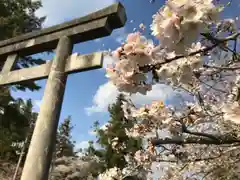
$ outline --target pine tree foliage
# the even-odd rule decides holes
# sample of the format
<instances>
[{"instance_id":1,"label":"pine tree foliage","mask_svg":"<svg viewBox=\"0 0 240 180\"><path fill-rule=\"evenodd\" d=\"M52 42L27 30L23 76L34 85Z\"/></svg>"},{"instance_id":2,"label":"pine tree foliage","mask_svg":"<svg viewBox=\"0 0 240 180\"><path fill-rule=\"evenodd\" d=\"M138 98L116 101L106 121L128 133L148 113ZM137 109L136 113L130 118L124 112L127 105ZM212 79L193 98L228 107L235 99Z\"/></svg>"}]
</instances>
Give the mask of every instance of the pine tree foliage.
<instances>
[{"instance_id":1,"label":"pine tree foliage","mask_svg":"<svg viewBox=\"0 0 240 180\"><path fill-rule=\"evenodd\" d=\"M1 108L2 112L0 115L0 142L1 146L0 153L0 158L3 159L17 161L18 157L17 153L21 151L22 145L22 144L25 140L27 136L31 136L33 129L31 126L32 122L34 124L37 117L37 113L33 112L33 105L31 100L30 99L26 101L26 102L21 99L17 99L16 101L11 101L11 96L6 96L6 99L4 98L1 99Z\"/></svg>"},{"instance_id":2,"label":"pine tree foliage","mask_svg":"<svg viewBox=\"0 0 240 180\"><path fill-rule=\"evenodd\" d=\"M73 156L75 155L74 150L74 143L72 139L71 132L73 128L71 121L72 121L71 116L68 116L60 125L58 129L57 135L56 150L56 158L62 157L65 156Z\"/></svg>"},{"instance_id":3,"label":"pine tree foliage","mask_svg":"<svg viewBox=\"0 0 240 180\"><path fill-rule=\"evenodd\" d=\"M41 26L45 18L39 18L35 16L35 12L41 7L41 2L39 1L25 0L1 0L0 3L0 20L1 18L0 29L1 33L0 36L0 40L4 40L13 37L36 30L41 29Z\"/></svg>"},{"instance_id":4,"label":"pine tree foliage","mask_svg":"<svg viewBox=\"0 0 240 180\"><path fill-rule=\"evenodd\" d=\"M123 111L121 107L122 103L122 100L124 100L124 96L120 94L115 103L109 106L108 110L110 114L110 119L107 125L106 124L106 129L101 129L98 122L95 122L94 126L94 130L96 133L97 139L96 143L101 147L99 149L94 147L92 142L87 150L87 153L93 155L97 156L102 162L104 166L103 171L110 168L117 167L121 169L127 166L128 162L126 161L125 156L128 152L134 154L140 147L141 149L142 144L141 140L130 137L127 136L125 130L133 127L133 122L127 120L124 116ZM112 144L115 138L118 138L118 142L123 145L124 143L124 148L120 148L116 149L112 146Z\"/></svg>"},{"instance_id":5,"label":"pine tree foliage","mask_svg":"<svg viewBox=\"0 0 240 180\"><path fill-rule=\"evenodd\" d=\"M0 41L8 39L23 34L37 30L41 29L42 27L42 23L44 22L45 18L46 17L40 17L40 18L35 15L35 13L41 6L41 1L23 0L1 0L0 3ZM24 57L26 56L21 56L20 55L19 60L14 68L15 69L19 69L25 67L29 67L33 65L37 65L45 63L46 62L40 59L39 58L35 59L30 56ZM35 83L31 81L27 81L29 82L18 83L20 84L13 86L14 89L23 90L24 90L28 89L32 91L41 89L40 88L40 86L39 86ZM0 69L1 69L3 65L1 62L0 65Z\"/></svg>"},{"instance_id":6,"label":"pine tree foliage","mask_svg":"<svg viewBox=\"0 0 240 180\"><path fill-rule=\"evenodd\" d=\"M20 99L14 99L11 94L9 90L24 90L28 89L33 91L41 88L35 83L30 81L22 83L9 87L0 87L0 147L1 145L0 154L0 158L16 160L16 151L17 145L21 142L23 142L29 129L33 115L35 120L38 114L31 112L32 107L30 107L31 101L24 102ZM45 18L40 18L35 15L35 13L41 6L41 1L23 0L0 0L0 41L8 39L22 34L41 29L43 22ZM30 57L21 57L14 68L17 69L24 67L29 67L36 64L41 64L45 61L38 59L34 59ZM0 65L0 70L2 69L3 63L1 60ZM13 148L12 144L15 144L15 147ZM27 109L27 107L31 109Z\"/></svg>"}]
</instances>

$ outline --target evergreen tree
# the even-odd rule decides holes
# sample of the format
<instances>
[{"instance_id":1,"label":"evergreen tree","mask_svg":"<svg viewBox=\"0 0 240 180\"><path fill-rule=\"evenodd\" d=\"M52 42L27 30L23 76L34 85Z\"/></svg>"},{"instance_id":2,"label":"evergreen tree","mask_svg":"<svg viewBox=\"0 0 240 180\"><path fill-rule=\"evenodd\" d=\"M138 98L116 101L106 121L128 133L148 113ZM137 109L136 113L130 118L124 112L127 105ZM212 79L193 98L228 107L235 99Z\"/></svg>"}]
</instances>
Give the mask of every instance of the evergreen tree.
<instances>
[{"instance_id":1,"label":"evergreen tree","mask_svg":"<svg viewBox=\"0 0 240 180\"><path fill-rule=\"evenodd\" d=\"M68 175L68 173L62 173L62 168L59 168L58 165L62 166L61 167L65 166L71 170L68 171L72 172L72 167L74 170L76 158L75 160L75 154L74 149L75 143L72 139L71 133L73 128L71 121L72 121L71 116L68 116L59 126L57 131L56 140L55 150L54 150L52 162L50 172L49 179L53 180L57 179L62 180L60 179L65 179Z\"/></svg>"},{"instance_id":2,"label":"evergreen tree","mask_svg":"<svg viewBox=\"0 0 240 180\"><path fill-rule=\"evenodd\" d=\"M35 83L31 81L22 83L9 87L0 87L0 147L1 145L0 154L0 159L10 159L16 161L17 158L16 153L16 148L20 148L15 145L24 141L27 133L30 127L31 117L25 113L33 115L34 113L30 112L25 108L26 104L20 99L17 100L12 97L10 90L38 90L40 87ZM35 12L41 7L41 1L21 0L0 0L0 41L3 40L36 30L41 29L44 18L39 18L35 16ZM22 67L27 67L31 66L35 64L41 64L45 61L38 59L34 59L30 56L28 57L21 57L14 68L18 69ZM0 62L0 71L4 63ZM37 115L35 114L35 120Z\"/></svg>"},{"instance_id":3,"label":"evergreen tree","mask_svg":"<svg viewBox=\"0 0 240 180\"><path fill-rule=\"evenodd\" d=\"M62 157L65 156L73 156L75 155L74 150L74 142L72 140L71 132L73 128L72 124L71 123L71 116L68 116L60 125L58 129L56 143L56 158Z\"/></svg>"},{"instance_id":4,"label":"evergreen tree","mask_svg":"<svg viewBox=\"0 0 240 180\"><path fill-rule=\"evenodd\" d=\"M108 110L110 114L110 119L106 128L107 129L101 129L98 122L95 122L94 126L94 130L97 135L97 139L96 143L102 148L97 149L91 142L89 148L85 151L90 155L96 155L101 160L104 165L102 171L115 167L122 169L127 166L128 163L125 158L125 155L130 152L133 154L141 148L142 144L141 140L130 137L127 136L125 129L129 129L134 126L132 121L128 121L125 117L121 106L124 99L124 95L119 95L116 102L110 106L109 106ZM114 148L113 143L116 138L118 139L119 148Z\"/></svg>"},{"instance_id":5,"label":"evergreen tree","mask_svg":"<svg viewBox=\"0 0 240 180\"><path fill-rule=\"evenodd\" d=\"M25 102L21 99L17 99L16 101L12 102L8 98L11 96L7 96L6 99L2 98L2 101L7 100L4 102L2 102L2 114L0 114L0 147L1 145L0 154L0 159L10 160L17 161L18 157L17 153L21 151L22 145L26 138L26 136L30 136L31 138L31 132L32 134L33 128L29 126L31 123L35 123L36 117L37 117L37 113L33 112L32 108L33 108L32 102L30 99Z\"/></svg>"},{"instance_id":6,"label":"evergreen tree","mask_svg":"<svg viewBox=\"0 0 240 180\"><path fill-rule=\"evenodd\" d=\"M1 19L0 24L0 29L1 33L0 36L0 40L4 40L10 38L26 33L31 32L31 31L41 29L42 23L43 22L45 18L39 18L35 16L35 12L41 7L41 1L23 0L1 0L0 3L0 15Z\"/></svg>"},{"instance_id":7,"label":"evergreen tree","mask_svg":"<svg viewBox=\"0 0 240 180\"><path fill-rule=\"evenodd\" d=\"M42 23L44 22L45 18L46 17L42 17L40 18L36 16L35 17L35 13L41 6L41 1L23 0L1 0L0 3L0 41L3 40L36 30L38 30L42 28ZM45 63L46 62L40 59L35 59L30 56L26 57L22 56L20 56L18 61L14 69L18 69L24 67L29 67L33 65L37 65ZM13 86L14 89L23 90L28 89L33 91L36 90L40 89L40 86L39 86L35 83L31 81L27 81L29 82L23 82ZM1 68L3 64L0 64L0 70Z\"/></svg>"}]
</instances>

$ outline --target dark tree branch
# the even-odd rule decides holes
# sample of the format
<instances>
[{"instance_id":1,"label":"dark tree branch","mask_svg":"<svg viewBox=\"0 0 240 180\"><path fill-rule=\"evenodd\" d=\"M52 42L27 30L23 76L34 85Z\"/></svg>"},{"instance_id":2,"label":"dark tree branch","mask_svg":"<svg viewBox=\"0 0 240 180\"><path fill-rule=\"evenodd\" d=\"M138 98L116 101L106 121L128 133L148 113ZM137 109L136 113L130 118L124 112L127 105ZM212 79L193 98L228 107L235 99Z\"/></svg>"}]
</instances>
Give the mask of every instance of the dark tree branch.
<instances>
[{"instance_id":1,"label":"dark tree branch","mask_svg":"<svg viewBox=\"0 0 240 180\"><path fill-rule=\"evenodd\" d=\"M165 59L163 62L160 62L152 65L148 65L141 67L140 68L141 71L146 72L152 71L153 69L157 69L161 68L161 66L167 63L171 62L175 60L189 56L193 56L199 54L205 54L209 51L226 42L226 41L230 41L235 40L240 36L240 32L237 32L225 38L218 38L212 37L210 38L214 39L214 44L211 46L206 47L196 51L190 53L186 55L178 55L172 58Z\"/></svg>"},{"instance_id":2,"label":"dark tree branch","mask_svg":"<svg viewBox=\"0 0 240 180\"><path fill-rule=\"evenodd\" d=\"M206 68L211 68L216 69L223 70L227 71L226 70L230 71L239 70L240 68L240 66L234 67L226 67L216 66L206 65L206 64L202 66Z\"/></svg>"},{"instance_id":3,"label":"dark tree branch","mask_svg":"<svg viewBox=\"0 0 240 180\"><path fill-rule=\"evenodd\" d=\"M180 145L189 144L197 144L214 145L218 145L229 144L240 143L240 139L235 138L231 137L225 137L219 138L215 140L215 139L206 138L196 137L187 137L189 138L181 139L168 138L162 139L155 139L151 140L151 143L155 146L157 146L165 144L176 144Z\"/></svg>"},{"instance_id":4,"label":"dark tree branch","mask_svg":"<svg viewBox=\"0 0 240 180\"><path fill-rule=\"evenodd\" d=\"M218 39L213 37L211 37L215 39L215 43L211 46L200 49L200 50L189 53L187 56L193 56L200 53L205 53L213 49L223 43L227 41L236 40L236 39L240 34L240 32L236 33L235 33L230 36L227 36L229 37ZM161 65L172 61L175 60L186 57L186 55L179 55L177 56L176 56L172 58L166 59L167 60L161 64L160 62Z\"/></svg>"},{"instance_id":5,"label":"dark tree branch","mask_svg":"<svg viewBox=\"0 0 240 180\"><path fill-rule=\"evenodd\" d=\"M204 158L200 158L190 159L184 160L181 162L185 163L196 162L204 161L208 161L216 159L222 156L220 155L217 156ZM175 163L179 163L179 160L174 160L160 159L155 160L158 162L164 162Z\"/></svg>"},{"instance_id":6,"label":"dark tree branch","mask_svg":"<svg viewBox=\"0 0 240 180\"><path fill-rule=\"evenodd\" d=\"M186 130L182 132L190 134L192 135L206 137L210 139L217 140L219 139L213 135L207 133L193 132L186 129Z\"/></svg>"},{"instance_id":7,"label":"dark tree branch","mask_svg":"<svg viewBox=\"0 0 240 180\"><path fill-rule=\"evenodd\" d=\"M181 121L182 128L182 132L185 133L192 135L205 137L213 140L220 140L218 138L213 135L206 133L197 132L193 132L187 129L186 125L182 122Z\"/></svg>"}]
</instances>

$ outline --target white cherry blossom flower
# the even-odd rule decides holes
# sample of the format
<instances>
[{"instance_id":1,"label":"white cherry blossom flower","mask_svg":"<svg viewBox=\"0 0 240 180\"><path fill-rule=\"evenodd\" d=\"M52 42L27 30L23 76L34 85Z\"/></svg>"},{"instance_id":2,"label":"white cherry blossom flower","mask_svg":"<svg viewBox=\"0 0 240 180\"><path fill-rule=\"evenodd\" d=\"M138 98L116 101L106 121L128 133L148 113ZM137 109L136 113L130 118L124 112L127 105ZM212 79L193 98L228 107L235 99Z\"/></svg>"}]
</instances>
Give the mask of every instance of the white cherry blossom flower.
<instances>
[{"instance_id":1,"label":"white cherry blossom flower","mask_svg":"<svg viewBox=\"0 0 240 180\"><path fill-rule=\"evenodd\" d=\"M225 120L232 121L233 123L240 124L240 106L238 102L235 102L231 104L227 104L227 105L223 107L224 117Z\"/></svg>"}]
</instances>

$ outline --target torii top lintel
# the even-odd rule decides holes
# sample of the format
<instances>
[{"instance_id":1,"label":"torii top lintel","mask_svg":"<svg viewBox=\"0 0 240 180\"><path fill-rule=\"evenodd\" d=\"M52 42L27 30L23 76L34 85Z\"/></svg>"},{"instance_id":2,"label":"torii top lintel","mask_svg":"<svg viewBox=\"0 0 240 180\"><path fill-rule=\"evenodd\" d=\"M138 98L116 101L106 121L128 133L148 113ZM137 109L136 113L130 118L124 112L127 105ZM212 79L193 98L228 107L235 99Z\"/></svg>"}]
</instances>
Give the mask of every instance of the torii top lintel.
<instances>
[{"instance_id":1,"label":"torii top lintel","mask_svg":"<svg viewBox=\"0 0 240 180\"><path fill-rule=\"evenodd\" d=\"M86 41L110 35L113 29L119 28L124 26L127 19L125 9L122 4L118 2L101 10L95 12L83 17L61 24L40 30L25 34L20 36L5 40L0 42L0 58L6 56L15 52L22 55L29 55L46 51L56 48L59 38L64 35L70 37L73 43L77 43Z\"/></svg>"}]
</instances>

